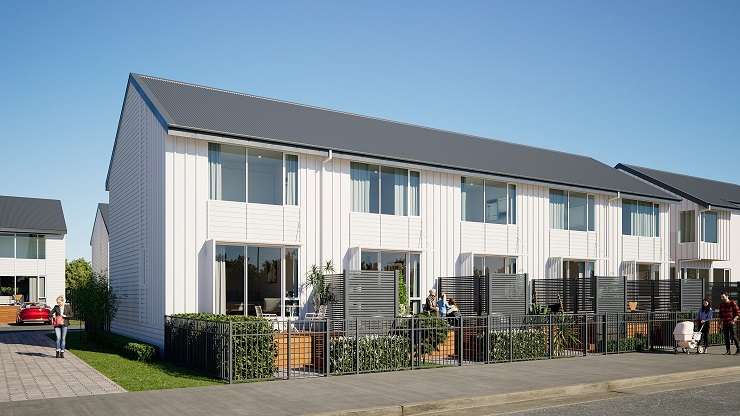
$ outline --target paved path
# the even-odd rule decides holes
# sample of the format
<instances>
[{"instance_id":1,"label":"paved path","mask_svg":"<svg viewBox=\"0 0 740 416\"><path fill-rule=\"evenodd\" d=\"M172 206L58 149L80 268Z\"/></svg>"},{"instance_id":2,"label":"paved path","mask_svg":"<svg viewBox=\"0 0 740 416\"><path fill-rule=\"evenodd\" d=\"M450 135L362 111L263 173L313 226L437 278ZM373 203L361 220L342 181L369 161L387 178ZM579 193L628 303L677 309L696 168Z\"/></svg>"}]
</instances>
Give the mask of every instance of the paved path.
<instances>
[{"instance_id":1,"label":"paved path","mask_svg":"<svg viewBox=\"0 0 740 416\"><path fill-rule=\"evenodd\" d=\"M123 389L70 353L65 353L65 359L55 359L55 343L46 336L46 331L25 331L21 332L0 332L0 402L82 396L111 393L123 392ZM8 404L0 403L0 410Z\"/></svg>"},{"instance_id":2,"label":"paved path","mask_svg":"<svg viewBox=\"0 0 740 416\"><path fill-rule=\"evenodd\" d=\"M96 396L43 402L37 401L15 402L2 408L12 415L32 415L52 413L56 416L99 415L132 415L175 416L224 414L235 415L292 415L415 403L426 401L496 394L644 376L740 365L740 356L651 354L632 353L617 356L562 359L384 373L217 386Z\"/></svg>"}]
</instances>

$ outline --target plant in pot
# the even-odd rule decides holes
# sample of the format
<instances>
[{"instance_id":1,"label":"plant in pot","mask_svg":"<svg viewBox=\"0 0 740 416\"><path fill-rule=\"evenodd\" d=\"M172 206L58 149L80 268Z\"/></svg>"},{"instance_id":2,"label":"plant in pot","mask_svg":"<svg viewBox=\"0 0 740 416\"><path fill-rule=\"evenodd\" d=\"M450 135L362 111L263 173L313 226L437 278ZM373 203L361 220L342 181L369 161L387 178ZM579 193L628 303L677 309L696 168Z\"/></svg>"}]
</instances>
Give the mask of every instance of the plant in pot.
<instances>
[{"instance_id":1,"label":"plant in pot","mask_svg":"<svg viewBox=\"0 0 740 416\"><path fill-rule=\"evenodd\" d=\"M312 299L314 310L318 311L321 305L326 305L333 300L333 295L330 284L326 280L326 275L329 274L334 273L335 270L331 261L327 261L323 266L312 265L306 276L305 287L311 287L313 290L312 295Z\"/></svg>"}]
</instances>

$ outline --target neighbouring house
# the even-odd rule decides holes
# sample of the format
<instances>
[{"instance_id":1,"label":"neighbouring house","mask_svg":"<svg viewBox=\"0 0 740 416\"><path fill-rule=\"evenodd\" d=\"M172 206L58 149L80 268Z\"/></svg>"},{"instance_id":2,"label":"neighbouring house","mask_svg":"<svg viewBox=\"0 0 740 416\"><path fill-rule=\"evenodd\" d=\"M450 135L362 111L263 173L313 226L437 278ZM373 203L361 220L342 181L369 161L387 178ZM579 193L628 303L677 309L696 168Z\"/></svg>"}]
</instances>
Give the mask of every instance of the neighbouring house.
<instances>
[{"instance_id":1,"label":"neighbouring house","mask_svg":"<svg viewBox=\"0 0 740 416\"><path fill-rule=\"evenodd\" d=\"M36 302L53 303L56 297L65 293L65 260L66 256L65 239L67 231L61 202L56 200L7 196L0 196L0 323L16 322L16 305L23 302Z\"/></svg>"},{"instance_id":2,"label":"neighbouring house","mask_svg":"<svg viewBox=\"0 0 740 416\"><path fill-rule=\"evenodd\" d=\"M595 275L668 278L670 263L669 231L671 206L680 200L677 196L588 157L505 142L152 77L133 74L129 77L106 182L109 193L110 283L119 298L119 311L112 325L113 331L163 345L163 316L181 312L255 314L257 310L289 318L312 308L303 282L309 266L331 260L337 270L404 269L412 306L417 310L437 277L495 273L526 273L532 278L571 278ZM637 216L622 216L622 208L637 209Z\"/></svg>"},{"instance_id":3,"label":"neighbouring house","mask_svg":"<svg viewBox=\"0 0 740 416\"><path fill-rule=\"evenodd\" d=\"M90 241L91 251L91 265L94 272L103 275L108 275L109 253L109 246L108 217L109 205L106 203L98 203Z\"/></svg>"},{"instance_id":4,"label":"neighbouring house","mask_svg":"<svg viewBox=\"0 0 740 416\"><path fill-rule=\"evenodd\" d=\"M625 164L617 164L617 168L680 196L682 199L671 213L671 277L700 279L706 282L723 283L740 280L740 186L728 183Z\"/></svg>"}]
</instances>

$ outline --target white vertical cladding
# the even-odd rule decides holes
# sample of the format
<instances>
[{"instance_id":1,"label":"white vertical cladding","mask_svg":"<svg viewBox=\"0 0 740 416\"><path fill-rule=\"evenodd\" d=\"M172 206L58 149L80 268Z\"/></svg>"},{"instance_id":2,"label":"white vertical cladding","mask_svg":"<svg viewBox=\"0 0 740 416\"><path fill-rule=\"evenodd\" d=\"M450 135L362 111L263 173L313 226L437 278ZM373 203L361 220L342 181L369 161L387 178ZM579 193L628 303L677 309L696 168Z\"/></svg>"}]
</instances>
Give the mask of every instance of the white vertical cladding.
<instances>
[{"instance_id":1,"label":"white vertical cladding","mask_svg":"<svg viewBox=\"0 0 740 416\"><path fill-rule=\"evenodd\" d=\"M328 224L332 221L322 222L323 191L328 190L322 188L322 180L327 178L322 170L329 167L324 165L321 157L300 154L299 159L299 222L297 226L299 230L299 270L305 271L299 274L299 285L303 286L305 279L305 273L312 265L320 265L325 262L322 258L322 242L325 241L327 230L322 230L322 224ZM301 292L301 305L308 305L308 293L305 289ZM324 257L327 261L331 259L336 271L341 271L340 264L331 258Z\"/></svg>"},{"instance_id":2,"label":"white vertical cladding","mask_svg":"<svg viewBox=\"0 0 740 416\"><path fill-rule=\"evenodd\" d=\"M527 273L530 279L546 277L546 267L550 263L551 251L550 240L551 236L549 212L549 191L547 187L533 184L517 184L517 220L520 237L521 257L518 263L519 272Z\"/></svg>"},{"instance_id":3,"label":"white vertical cladding","mask_svg":"<svg viewBox=\"0 0 740 416\"><path fill-rule=\"evenodd\" d=\"M730 279L733 281L740 281L740 212L736 211L727 213L728 221L728 232L729 234L725 243L729 252L727 260L712 262L712 267L717 268L730 269Z\"/></svg>"},{"instance_id":4,"label":"white vertical cladding","mask_svg":"<svg viewBox=\"0 0 740 416\"><path fill-rule=\"evenodd\" d=\"M165 265L164 261L165 231L164 217L165 211L165 143L166 132L131 83L127 91L109 174L110 223L109 270L111 288L118 295L119 303L118 313L111 325L113 331L162 345L163 321L166 300L164 287Z\"/></svg>"},{"instance_id":5,"label":"white vertical cladding","mask_svg":"<svg viewBox=\"0 0 740 416\"><path fill-rule=\"evenodd\" d=\"M108 274L108 265L109 243L108 232L99 210L96 210L96 213L91 240L91 264L93 271L103 274Z\"/></svg>"},{"instance_id":6,"label":"white vertical cladding","mask_svg":"<svg viewBox=\"0 0 740 416\"><path fill-rule=\"evenodd\" d=\"M46 260L38 260L45 264L38 268L45 268L44 273L39 273L46 276L46 299L48 303L54 303L56 297L65 294L65 279L66 241L66 237L61 235L46 235Z\"/></svg>"},{"instance_id":7,"label":"white vertical cladding","mask_svg":"<svg viewBox=\"0 0 740 416\"><path fill-rule=\"evenodd\" d=\"M730 256L729 246L730 244L730 212L725 210L713 210L717 215L717 243L705 242L701 241L701 234L698 235L699 242L699 258L704 259L724 261L729 260ZM701 221L701 215L697 218ZM699 228L701 231L701 226Z\"/></svg>"},{"instance_id":8,"label":"white vertical cladding","mask_svg":"<svg viewBox=\"0 0 740 416\"><path fill-rule=\"evenodd\" d=\"M422 268L421 272L423 277L422 290L426 291L434 286L436 278L442 276L453 276L462 272L461 246L466 238L462 236L461 227L461 201L460 186L461 176L444 172L428 171L421 171L421 202L422 242L424 249L421 256Z\"/></svg>"}]
</instances>

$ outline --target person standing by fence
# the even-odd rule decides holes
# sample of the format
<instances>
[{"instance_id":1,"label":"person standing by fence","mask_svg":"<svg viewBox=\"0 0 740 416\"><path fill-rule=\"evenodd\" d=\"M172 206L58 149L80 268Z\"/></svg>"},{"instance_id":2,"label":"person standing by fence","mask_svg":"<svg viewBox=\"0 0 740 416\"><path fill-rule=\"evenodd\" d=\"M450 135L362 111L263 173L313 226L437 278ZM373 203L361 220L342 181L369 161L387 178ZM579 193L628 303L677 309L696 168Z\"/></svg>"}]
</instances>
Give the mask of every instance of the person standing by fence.
<instances>
[{"instance_id":1,"label":"person standing by fence","mask_svg":"<svg viewBox=\"0 0 740 416\"><path fill-rule=\"evenodd\" d=\"M711 322L713 318L713 311L711 307L710 300L706 298L702 301L702 306L699 311L698 316L700 328L702 335L702 340L703 348L701 347L699 348L699 352L705 354L707 353L709 341L709 333Z\"/></svg>"},{"instance_id":2,"label":"person standing by fence","mask_svg":"<svg viewBox=\"0 0 740 416\"><path fill-rule=\"evenodd\" d=\"M731 339L735 344L736 349L735 354L740 354L740 345L734 327L740 315L740 310L736 302L730 299L727 293L723 292L721 295L721 302L719 306L719 317L722 323L722 327L726 349L726 355L731 355Z\"/></svg>"},{"instance_id":3,"label":"person standing by fence","mask_svg":"<svg viewBox=\"0 0 740 416\"><path fill-rule=\"evenodd\" d=\"M57 304L53 308L50 313L50 318L52 322L56 337L56 358L64 358L67 331L69 324L68 318L69 312L68 308L65 304L63 296L58 296L56 300Z\"/></svg>"}]
</instances>

